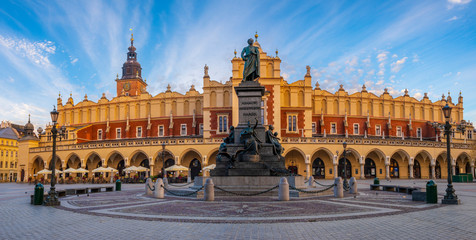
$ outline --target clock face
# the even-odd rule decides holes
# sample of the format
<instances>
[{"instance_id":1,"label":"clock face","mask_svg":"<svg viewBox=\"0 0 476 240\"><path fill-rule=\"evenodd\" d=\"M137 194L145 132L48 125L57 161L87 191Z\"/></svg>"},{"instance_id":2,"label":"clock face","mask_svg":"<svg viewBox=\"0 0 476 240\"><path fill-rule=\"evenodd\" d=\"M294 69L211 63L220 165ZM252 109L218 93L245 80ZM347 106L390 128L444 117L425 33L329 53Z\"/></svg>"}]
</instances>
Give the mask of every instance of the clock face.
<instances>
[{"instance_id":1,"label":"clock face","mask_svg":"<svg viewBox=\"0 0 476 240\"><path fill-rule=\"evenodd\" d=\"M130 82L129 84L128 82L124 84L123 87L125 91L129 91L131 87Z\"/></svg>"}]
</instances>

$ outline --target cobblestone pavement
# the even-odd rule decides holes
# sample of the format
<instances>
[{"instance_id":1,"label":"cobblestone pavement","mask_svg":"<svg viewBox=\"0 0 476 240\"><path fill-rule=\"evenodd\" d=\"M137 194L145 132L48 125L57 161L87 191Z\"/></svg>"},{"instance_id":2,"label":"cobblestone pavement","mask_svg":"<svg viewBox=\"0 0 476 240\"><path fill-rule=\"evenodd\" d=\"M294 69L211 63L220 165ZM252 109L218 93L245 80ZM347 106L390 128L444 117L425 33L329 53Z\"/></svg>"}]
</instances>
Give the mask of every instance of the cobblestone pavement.
<instances>
[{"instance_id":1,"label":"cobblestone pavement","mask_svg":"<svg viewBox=\"0 0 476 240\"><path fill-rule=\"evenodd\" d=\"M228 213L219 209L226 205L218 201L213 203L218 208L209 208L200 215L200 210L190 211L210 203L197 200L187 200L168 197L165 201L143 197L144 185L123 185L123 192L91 194L90 199L101 199L94 205L92 200L80 202L82 197L72 196L69 200L61 198L63 207L58 208L30 205L29 195L33 193L33 185L8 183L0 184L0 239L42 239L46 238L67 239L99 239L103 238L130 239L148 238L161 239L476 239L476 183L455 183L455 189L463 204L456 206L431 205L429 209L412 210L429 206L402 200L403 195L383 193L379 194L383 201L376 200L372 193L365 195L371 181L358 181L363 194L354 199L348 198L336 201L329 198L314 199L316 206L309 205L309 200L294 200L285 204L296 205L294 213L292 207L281 214L275 210L277 202L273 199L259 198L252 203L258 206L250 216L269 217L301 217L307 215L319 215L319 201L325 202L329 207L340 204L349 208L373 206L379 209L409 210L398 214L390 213L347 219L297 221L293 219L275 222L251 223L228 223L227 218L236 217L237 213L232 211ZM169 203L176 202L182 204L174 211L191 214L182 214L181 218L206 217L225 217L216 222L190 221L184 222L143 219L128 214L161 216L169 214L166 208L133 209L140 205L159 204L160 201ZM380 184L410 185L424 187L425 180L395 180L388 182L384 180ZM134 200L134 208L113 209L115 205L127 206L123 199ZM93 212L94 208L121 214L113 217ZM438 193L442 196L446 187L445 181L438 179ZM326 209L321 215L354 212L340 209L335 212ZM225 203L236 205L243 204L241 199L234 201L223 199ZM59 185L58 189L77 187L74 185ZM112 201L106 197L116 195L117 201ZM330 181L321 181L325 184L330 184Z\"/></svg>"}]
</instances>

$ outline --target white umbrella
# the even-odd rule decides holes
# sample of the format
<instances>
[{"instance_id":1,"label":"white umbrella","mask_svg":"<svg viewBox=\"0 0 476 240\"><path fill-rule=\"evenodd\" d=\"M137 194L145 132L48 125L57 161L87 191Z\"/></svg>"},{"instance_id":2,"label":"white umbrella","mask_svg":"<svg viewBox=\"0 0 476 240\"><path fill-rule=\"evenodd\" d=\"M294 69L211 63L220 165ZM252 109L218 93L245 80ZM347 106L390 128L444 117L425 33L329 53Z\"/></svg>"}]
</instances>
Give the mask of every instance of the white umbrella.
<instances>
[{"instance_id":1,"label":"white umbrella","mask_svg":"<svg viewBox=\"0 0 476 240\"><path fill-rule=\"evenodd\" d=\"M99 167L91 171L94 173L98 172L102 173L100 172L105 172L109 171L105 168L103 167Z\"/></svg>"},{"instance_id":2,"label":"white umbrella","mask_svg":"<svg viewBox=\"0 0 476 240\"><path fill-rule=\"evenodd\" d=\"M167 168L165 168L165 171L186 171L190 170L186 167L179 165L173 165Z\"/></svg>"},{"instance_id":3,"label":"white umbrella","mask_svg":"<svg viewBox=\"0 0 476 240\"><path fill-rule=\"evenodd\" d=\"M108 171L106 172L112 172L110 171L114 172L118 172L118 170L111 167L106 167L108 168L104 168Z\"/></svg>"},{"instance_id":4,"label":"white umbrella","mask_svg":"<svg viewBox=\"0 0 476 240\"><path fill-rule=\"evenodd\" d=\"M142 172L149 171L149 169L142 166L140 166L136 168L137 173L138 172Z\"/></svg>"},{"instance_id":5,"label":"white umbrella","mask_svg":"<svg viewBox=\"0 0 476 240\"><path fill-rule=\"evenodd\" d=\"M217 164L212 164L210 165L209 165L203 168L203 170L209 171L210 170L215 169L216 165Z\"/></svg>"},{"instance_id":6,"label":"white umbrella","mask_svg":"<svg viewBox=\"0 0 476 240\"><path fill-rule=\"evenodd\" d=\"M77 168L75 172L78 173L89 173L89 171L85 169L82 168L78 168L78 170Z\"/></svg>"},{"instance_id":7,"label":"white umbrella","mask_svg":"<svg viewBox=\"0 0 476 240\"><path fill-rule=\"evenodd\" d=\"M77 169L71 168L69 168L65 170L64 173L76 173Z\"/></svg>"},{"instance_id":8,"label":"white umbrella","mask_svg":"<svg viewBox=\"0 0 476 240\"><path fill-rule=\"evenodd\" d=\"M131 166L129 167L124 169L124 171L129 172L133 171L137 171L137 167L133 166Z\"/></svg>"},{"instance_id":9,"label":"white umbrella","mask_svg":"<svg viewBox=\"0 0 476 240\"><path fill-rule=\"evenodd\" d=\"M39 174L50 174L53 172L47 169L44 169L36 173Z\"/></svg>"}]
</instances>

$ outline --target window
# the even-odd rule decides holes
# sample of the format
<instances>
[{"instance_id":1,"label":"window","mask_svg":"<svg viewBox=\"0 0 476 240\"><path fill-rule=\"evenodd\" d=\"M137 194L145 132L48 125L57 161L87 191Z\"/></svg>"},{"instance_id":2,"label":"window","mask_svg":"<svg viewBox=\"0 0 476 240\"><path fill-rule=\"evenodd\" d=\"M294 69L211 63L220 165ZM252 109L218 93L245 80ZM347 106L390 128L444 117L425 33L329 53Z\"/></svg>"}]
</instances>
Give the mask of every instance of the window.
<instances>
[{"instance_id":1,"label":"window","mask_svg":"<svg viewBox=\"0 0 476 240\"><path fill-rule=\"evenodd\" d=\"M297 115L293 114L294 115L288 115L288 132L297 132Z\"/></svg>"},{"instance_id":2,"label":"window","mask_svg":"<svg viewBox=\"0 0 476 240\"><path fill-rule=\"evenodd\" d=\"M377 136L381 136L381 125L376 125L375 128L375 135Z\"/></svg>"},{"instance_id":3,"label":"window","mask_svg":"<svg viewBox=\"0 0 476 240\"><path fill-rule=\"evenodd\" d=\"M266 111L265 110L265 103L263 99L261 102L261 110L260 108L261 114L261 124L263 124L264 126L265 122L265 115Z\"/></svg>"},{"instance_id":4,"label":"window","mask_svg":"<svg viewBox=\"0 0 476 240\"><path fill-rule=\"evenodd\" d=\"M397 137L402 137L402 128L401 127L397 127L397 131L396 129L397 133L396 131Z\"/></svg>"},{"instance_id":5,"label":"window","mask_svg":"<svg viewBox=\"0 0 476 240\"><path fill-rule=\"evenodd\" d=\"M116 139L121 139L121 128L116 128Z\"/></svg>"},{"instance_id":6,"label":"window","mask_svg":"<svg viewBox=\"0 0 476 240\"><path fill-rule=\"evenodd\" d=\"M3 168L3 162L4 161L0 162L0 168Z\"/></svg>"},{"instance_id":7,"label":"window","mask_svg":"<svg viewBox=\"0 0 476 240\"><path fill-rule=\"evenodd\" d=\"M1 156L3 156L4 152L3 154L3 149L1 152Z\"/></svg>"},{"instance_id":8,"label":"window","mask_svg":"<svg viewBox=\"0 0 476 240\"><path fill-rule=\"evenodd\" d=\"M6 151L6 155L8 158L8 151Z\"/></svg>"},{"instance_id":9,"label":"window","mask_svg":"<svg viewBox=\"0 0 476 240\"><path fill-rule=\"evenodd\" d=\"M69 132L69 130L65 130L65 132L64 139L67 140L68 140Z\"/></svg>"},{"instance_id":10,"label":"window","mask_svg":"<svg viewBox=\"0 0 476 240\"><path fill-rule=\"evenodd\" d=\"M15 156L18 157L18 152L15 152Z\"/></svg>"},{"instance_id":11,"label":"window","mask_svg":"<svg viewBox=\"0 0 476 240\"><path fill-rule=\"evenodd\" d=\"M158 126L158 135L159 137L163 137L164 135L164 127L165 126L162 125Z\"/></svg>"},{"instance_id":12,"label":"window","mask_svg":"<svg viewBox=\"0 0 476 240\"><path fill-rule=\"evenodd\" d=\"M228 131L228 122L227 120L228 116L226 115L219 115L218 118L218 133L227 133Z\"/></svg>"},{"instance_id":13,"label":"window","mask_svg":"<svg viewBox=\"0 0 476 240\"><path fill-rule=\"evenodd\" d=\"M422 136L422 129L421 128L417 128L416 134L417 132L417 138L421 138Z\"/></svg>"},{"instance_id":14,"label":"window","mask_svg":"<svg viewBox=\"0 0 476 240\"><path fill-rule=\"evenodd\" d=\"M102 133L102 129L99 129L97 133L97 138L98 140L102 140L103 138Z\"/></svg>"},{"instance_id":15,"label":"window","mask_svg":"<svg viewBox=\"0 0 476 240\"><path fill-rule=\"evenodd\" d=\"M353 125L353 133L354 135L358 135L359 133L359 124L355 123Z\"/></svg>"},{"instance_id":16,"label":"window","mask_svg":"<svg viewBox=\"0 0 476 240\"><path fill-rule=\"evenodd\" d=\"M330 133L332 134L336 134L337 132L336 123L331 123L331 129Z\"/></svg>"},{"instance_id":17,"label":"window","mask_svg":"<svg viewBox=\"0 0 476 240\"><path fill-rule=\"evenodd\" d=\"M181 124L181 136L186 136L187 134L187 125L185 124Z\"/></svg>"},{"instance_id":18,"label":"window","mask_svg":"<svg viewBox=\"0 0 476 240\"><path fill-rule=\"evenodd\" d=\"M142 136L142 126L138 126L136 130L136 136L137 138L141 138Z\"/></svg>"},{"instance_id":19,"label":"window","mask_svg":"<svg viewBox=\"0 0 476 240\"><path fill-rule=\"evenodd\" d=\"M473 131L472 129L471 129L467 131L467 137L468 139L472 139Z\"/></svg>"},{"instance_id":20,"label":"window","mask_svg":"<svg viewBox=\"0 0 476 240\"><path fill-rule=\"evenodd\" d=\"M316 128L316 124L314 121L312 124L312 132L314 135L317 131Z\"/></svg>"},{"instance_id":21,"label":"window","mask_svg":"<svg viewBox=\"0 0 476 240\"><path fill-rule=\"evenodd\" d=\"M199 135L203 135L203 125L202 122L199 126Z\"/></svg>"}]
</instances>

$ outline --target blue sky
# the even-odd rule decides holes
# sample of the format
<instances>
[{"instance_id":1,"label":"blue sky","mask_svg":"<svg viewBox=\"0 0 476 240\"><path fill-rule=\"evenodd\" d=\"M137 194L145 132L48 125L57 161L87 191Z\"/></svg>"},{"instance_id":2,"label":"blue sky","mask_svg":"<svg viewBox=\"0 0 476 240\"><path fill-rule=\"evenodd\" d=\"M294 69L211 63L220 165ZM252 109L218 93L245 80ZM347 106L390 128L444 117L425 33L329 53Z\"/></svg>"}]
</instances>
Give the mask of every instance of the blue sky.
<instances>
[{"instance_id":1,"label":"blue sky","mask_svg":"<svg viewBox=\"0 0 476 240\"><path fill-rule=\"evenodd\" d=\"M368 90L380 94L386 87L394 97L401 95L407 87L411 96L421 99L426 91L433 102L450 92L455 102L460 90L464 96L465 119L472 121L476 120L476 44L476 3L468 0L385 1L188 1L2 1L0 12L0 92L0 118L24 125L28 115L32 113L32 121L37 127L50 121L49 115L60 91L65 103L71 92L76 103L83 100L85 94L95 102L104 92L110 100L115 94L115 77L125 60L132 27L139 60L143 69L142 76L147 79L149 92L154 95L165 90L168 83L176 91L184 93L193 83L200 92L202 87L203 65L208 64L211 79L224 82L231 76L231 61L235 48L239 53L249 39L258 30L258 40L265 51L274 56L277 48L282 62L282 75L289 83L304 78L306 64L312 67L313 85L317 80L323 89L335 92L341 83L348 92L359 91L365 82Z\"/></svg>"}]
</instances>

